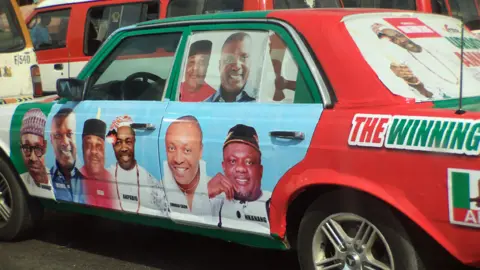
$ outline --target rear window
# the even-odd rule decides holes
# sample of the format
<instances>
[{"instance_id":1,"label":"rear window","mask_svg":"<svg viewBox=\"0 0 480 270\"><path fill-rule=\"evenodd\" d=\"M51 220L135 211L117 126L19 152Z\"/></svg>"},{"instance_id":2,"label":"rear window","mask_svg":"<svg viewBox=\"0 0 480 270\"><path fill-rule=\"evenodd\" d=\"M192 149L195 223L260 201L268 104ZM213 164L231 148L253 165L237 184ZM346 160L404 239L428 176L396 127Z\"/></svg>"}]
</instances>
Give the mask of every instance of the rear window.
<instances>
[{"instance_id":1,"label":"rear window","mask_svg":"<svg viewBox=\"0 0 480 270\"><path fill-rule=\"evenodd\" d=\"M66 41L67 31L70 19L70 9L65 9L61 10L49 11L43 12L39 12L36 16L32 18L28 25L33 44L36 50L43 50L61 48L66 47Z\"/></svg>"},{"instance_id":2,"label":"rear window","mask_svg":"<svg viewBox=\"0 0 480 270\"><path fill-rule=\"evenodd\" d=\"M9 1L0 1L0 52L12 52L22 50L25 46L25 41L21 31L21 29L17 20L16 15Z\"/></svg>"},{"instance_id":3,"label":"rear window","mask_svg":"<svg viewBox=\"0 0 480 270\"><path fill-rule=\"evenodd\" d=\"M341 7L340 1L338 0L275 0L274 3L274 9L292 9L313 8L324 8Z\"/></svg>"},{"instance_id":4,"label":"rear window","mask_svg":"<svg viewBox=\"0 0 480 270\"><path fill-rule=\"evenodd\" d=\"M450 8L453 16L456 16L463 17L466 23L477 19L478 21L479 13L478 8L476 3L474 2L477 0L449 0Z\"/></svg>"},{"instance_id":5,"label":"rear window","mask_svg":"<svg viewBox=\"0 0 480 270\"><path fill-rule=\"evenodd\" d=\"M361 53L376 75L389 90L395 95L420 101L455 99L459 97L461 78L463 79L463 97L480 96L480 39L468 31L464 31L464 54L463 77L460 76L461 54L461 22L455 18L430 14L418 14L406 17L378 15L364 16L351 16L346 18L345 24Z\"/></svg>"},{"instance_id":6,"label":"rear window","mask_svg":"<svg viewBox=\"0 0 480 270\"><path fill-rule=\"evenodd\" d=\"M167 12L167 17L173 17L193 15L204 14L216 13L221 12L233 12L242 11L244 6L244 0L171 0L168 5Z\"/></svg>"},{"instance_id":7,"label":"rear window","mask_svg":"<svg viewBox=\"0 0 480 270\"><path fill-rule=\"evenodd\" d=\"M384 8L393 9L412 10L416 10L415 0L343 0L344 7L347 8Z\"/></svg>"},{"instance_id":8,"label":"rear window","mask_svg":"<svg viewBox=\"0 0 480 270\"><path fill-rule=\"evenodd\" d=\"M84 45L84 51L85 55L90 56L94 54L107 38L112 33L119 28L135 24L140 22L157 19L159 18L160 6L158 0L142 3L136 3L121 5L109 5L93 7L90 9L87 15Z\"/></svg>"}]
</instances>

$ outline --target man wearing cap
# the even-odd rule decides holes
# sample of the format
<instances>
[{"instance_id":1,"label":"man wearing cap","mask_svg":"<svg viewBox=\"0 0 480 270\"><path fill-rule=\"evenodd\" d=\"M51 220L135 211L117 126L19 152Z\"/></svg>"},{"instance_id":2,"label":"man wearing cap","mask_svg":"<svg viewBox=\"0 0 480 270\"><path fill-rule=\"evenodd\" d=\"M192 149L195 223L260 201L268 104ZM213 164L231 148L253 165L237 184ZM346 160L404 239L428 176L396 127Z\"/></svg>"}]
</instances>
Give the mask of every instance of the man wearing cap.
<instances>
[{"instance_id":1,"label":"man wearing cap","mask_svg":"<svg viewBox=\"0 0 480 270\"><path fill-rule=\"evenodd\" d=\"M85 193L87 204L100 207L112 209L119 209L118 198L115 188L112 175L104 168L105 158L105 143L106 123L99 119L88 119L84 124L82 138L82 145L84 165L80 170L80 171L85 178Z\"/></svg>"},{"instance_id":2,"label":"man wearing cap","mask_svg":"<svg viewBox=\"0 0 480 270\"><path fill-rule=\"evenodd\" d=\"M210 102L249 102L257 100L250 96L257 92L248 82L251 64L250 55L252 45L252 41L250 35L244 32L238 32L229 36L224 43L222 47L220 62L220 78L221 82L219 90L204 101Z\"/></svg>"},{"instance_id":3,"label":"man wearing cap","mask_svg":"<svg viewBox=\"0 0 480 270\"><path fill-rule=\"evenodd\" d=\"M45 156L47 148L47 142L44 137L44 134L46 122L46 116L40 109L36 108L27 111L22 120L22 124L20 130L20 134L21 138L20 147L24 163L28 171L20 176L26 183L30 194L38 196L51 198L53 195L51 189L50 176L48 173L48 169L45 165Z\"/></svg>"},{"instance_id":4,"label":"man wearing cap","mask_svg":"<svg viewBox=\"0 0 480 270\"><path fill-rule=\"evenodd\" d=\"M147 170L140 166L135 158L135 147L136 139L134 130L130 126L133 122L131 116L126 115L116 117L111 124L107 137L108 141L112 144L117 162L108 169L110 173L114 177L115 187L119 200L120 209L125 211L137 213L156 215L166 215L168 210L162 182L155 179Z\"/></svg>"},{"instance_id":5,"label":"man wearing cap","mask_svg":"<svg viewBox=\"0 0 480 270\"><path fill-rule=\"evenodd\" d=\"M83 177L76 165L77 153L77 149L75 137L75 131L76 123L75 114L71 108L61 108L54 116L52 120L50 139L54 150L55 158L55 164L51 167L50 172L52 179L52 183L56 199L59 200L80 203L85 203L83 195Z\"/></svg>"},{"instance_id":6,"label":"man wearing cap","mask_svg":"<svg viewBox=\"0 0 480 270\"><path fill-rule=\"evenodd\" d=\"M171 123L166 132L165 139L165 143L167 159L164 163L164 184L170 206L170 217L180 219L201 223L211 223L211 205L207 189L207 184L210 179L206 171L206 163L202 160L203 146L203 134L198 120L193 116L182 116Z\"/></svg>"},{"instance_id":7,"label":"man wearing cap","mask_svg":"<svg viewBox=\"0 0 480 270\"><path fill-rule=\"evenodd\" d=\"M212 87L205 82L205 80L208 68L212 46L212 42L208 40L200 40L193 43L190 47L185 73L185 79L183 83L181 83L180 90L180 100L186 102L196 102L204 100L216 92Z\"/></svg>"},{"instance_id":8,"label":"man wearing cap","mask_svg":"<svg viewBox=\"0 0 480 270\"><path fill-rule=\"evenodd\" d=\"M383 53L388 57L388 67L382 67L382 70L389 70L395 76L392 80L392 86L403 88L403 92L411 92L413 97L424 99L443 99L458 96L460 81L459 71L460 59L456 58L451 59L448 55L445 55L445 50L427 49L414 42L404 34L393 28L380 23L376 23L371 26L373 32L380 40L385 42L383 46ZM464 85L475 85L475 80ZM468 81L468 76L463 77ZM451 56L455 55L453 50Z\"/></svg>"},{"instance_id":9,"label":"man wearing cap","mask_svg":"<svg viewBox=\"0 0 480 270\"><path fill-rule=\"evenodd\" d=\"M247 228L250 230L262 233L269 233L269 218L268 216L271 193L261 189L261 183L263 172L263 166L261 162L261 152L259 146L258 136L254 128L246 125L238 124L230 129L223 147L223 159L222 166L224 174L219 173L211 179L208 185L208 193L210 198L222 199L215 201L213 208L214 216L218 218L218 227L238 229ZM233 191L233 201L230 195Z\"/></svg>"}]
</instances>

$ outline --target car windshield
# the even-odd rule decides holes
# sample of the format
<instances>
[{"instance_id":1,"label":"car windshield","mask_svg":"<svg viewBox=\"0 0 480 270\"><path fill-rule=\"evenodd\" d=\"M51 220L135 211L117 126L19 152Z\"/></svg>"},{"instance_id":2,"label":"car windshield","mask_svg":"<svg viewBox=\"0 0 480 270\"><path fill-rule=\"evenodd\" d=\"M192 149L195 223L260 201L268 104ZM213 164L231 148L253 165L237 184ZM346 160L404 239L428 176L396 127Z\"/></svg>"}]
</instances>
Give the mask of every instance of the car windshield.
<instances>
[{"instance_id":1,"label":"car windshield","mask_svg":"<svg viewBox=\"0 0 480 270\"><path fill-rule=\"evenodd\" d=\"M10 1L0 1L0 52L6 52L17 51L23 49L25 45L25 41L18 23L16 15Z\"/></svg>"},{"instance_id":2,"label":"car windshield","mask_svg":"<svg viewBox=\"0 0 480 270\"><path fill-rule=\"evenodd\" d=\"M345 24L363 56L381 81L393 94L419 101L433 101L459 98L461 86L463 97L480 96L480 39L468 30L464 30L463 43L463 56L464 64L461 69L462 28L460 20L450 17L427 14L419 14L407 17L378 14L370 16L352 16L345 20Z\"/></svg>"}]
</instances>

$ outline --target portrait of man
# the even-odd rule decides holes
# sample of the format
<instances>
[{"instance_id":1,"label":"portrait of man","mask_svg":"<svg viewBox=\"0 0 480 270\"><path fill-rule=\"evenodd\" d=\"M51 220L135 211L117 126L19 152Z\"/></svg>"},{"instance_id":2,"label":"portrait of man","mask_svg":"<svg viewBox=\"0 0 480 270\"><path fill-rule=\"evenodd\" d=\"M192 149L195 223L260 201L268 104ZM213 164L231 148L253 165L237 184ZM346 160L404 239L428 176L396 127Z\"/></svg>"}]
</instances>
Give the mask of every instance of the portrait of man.
<instances>
[{"instance_id":1,"label":"portrait of man","mask_svg":"<svg viewBox=\"0 0 480 270\"><path fill-rule=\"evenodd\" d=\"M209 64L212 47L212 42L208 40L200 40L193 43L190 47L185 73L185 79L183 83L181 83L180 90L180 100L186 102L196 102L204 100L216 92L205 80Z\"/></svg>"},{"instance_id":2,"label":"portrait of man","mask_svg":"<svg viewBox=\"0 0 480 270\"><path fill-rule=\"evenodd\" d=\"M160 213L165 216L168 211L163 186L161 182L155 179L146 169L139 165L135 157L135 151L136 135L134 129L130 126L133 122L132 118L127 115L116 117L111 123L107 137L108 141L112 144L113 149L117 162L111 166L108 170L114 178L115 189L119 198L119 205L121 210L137 213L153 214L158 215Z\"/></svg>"},{"instance_id":3,"label":"portrait of man","mask_svg":"<svg viewBox=\"0 0 480 270\"><path fill-rule=\"evenodd\" d=\"M165 139L166 155L166 160L164 163L164 183L171 212L176 212L193 216L211 216L211 210L210 203L207 192L207 184L210 179L207 175L205 162L202 158L203 148L203 135L201 127L197 119L193 116L182 116L172 122L166 131Z\"/></svg>"},{"instance_id":4,"label":"portrait of man","mask_svg":"<svg viewBox=\"0 0 480 270\"><path fill-rule=\"evenodd\" d=\"M105 169L105 145L106 123L99 119L93 118L94 119L89 119L84 122L82 137L82 145L84 166L79 170L84 176L84 182L87 204L100 207L114 209L119 209L118 198L115 188L112 175Z\"/></svg>"},{"instance_id":5,"label":"portrait of man","mask_svg":"<svg viewBox=\"0 0 480 270\"><path fill-rule=\"evenodd\" d=\"M27 111L23 117L20 132L20 145L23 161L28 171L22 175L23 180L26 181L28 187L31 193L38 195L40 191L37 189L51 190L50 180L50 176L48 172L48 168L45 165L45 156L47 148L47 141L44 136L46 123L46 116L39 108L34 108Z\"/></svg>"},{"instance_id":6,"label":"portrait of man","mask_svg":"<svg viewBox=\"0 0 480 270\"><path fill-rule=\"evenodd\" d=\"M261 159L261 154L257 132L253 127L241 124L238 124L230 129L223 146L223 159L222 163L223 173L219 173L212 178L208 184L208 192L210 198L214 198L224 193L222 200L216 200L214 208L215 214L219 218L218 223L219 227L224 227L239 228L244 221L248 221L258 224L252 226L263 232L268 226L268 216L271 193L261 189L261 184L263 173L263 167Z\"/></svg>"},{"instance_id":7,"label":"portrait of man","mask_svg":"<svg viewBox=\"0 0 480 270\"><path fill-rule=\"evenodd\" d=\"M76 119L75 114L71 108L61 108L53 117L51 127L50 139L54 152L55 158L55 162L50 171L55 198L58 200L80 203L85 203L83 195L83 177L76 165L77 153L77 149L75 136L76 124Z\"/></svg>"},{"instance_id":8,"label":"portrait of man","mask_svg":"<svg viewBox=\"0 0 480 270\"><path fill-rule=\"evenodd\" d=\"M388 56L390 63L390 69L393 74L405 82L412 91L422 97L437 99L449 98L457 94L459 87L459 71L460 59L455 62L450 62L439 52L427 49L414 42L404 34L397 30L379 23L372 24L372 30L380 40L386 41L393 46L388 51Z\"/></svg>"},{"instance_id":9,"label":"portrait of man","mask_svg":"<svg viewBox=\"0 0 480 270\"><path fill-rule=\"evenodd\" d=\"M251 58L252 40L249 34L242 32L238 32L229 36L222 46L219 66L220 76L220 86L216 93L215 93L205 100L208 102L247 102L257 100L253 97L250 97L247 92L256 93L256 91L247 91L251 87L248 83L251 65Z\"/></svg>"}]
</instances>

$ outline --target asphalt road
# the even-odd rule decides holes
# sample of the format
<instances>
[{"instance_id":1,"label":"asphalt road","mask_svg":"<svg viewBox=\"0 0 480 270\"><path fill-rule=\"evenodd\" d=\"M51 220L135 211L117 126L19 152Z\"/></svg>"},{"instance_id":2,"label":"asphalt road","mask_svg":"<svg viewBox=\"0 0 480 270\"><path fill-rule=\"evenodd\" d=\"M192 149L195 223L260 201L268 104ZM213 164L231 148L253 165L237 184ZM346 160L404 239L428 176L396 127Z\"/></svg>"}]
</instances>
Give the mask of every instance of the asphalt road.
<instances>
[{"instance_id":1,"label":"asphalt road","mask_svg":"<svg viewBox=\"0 0 480 270\"><path fill-rule=\"evenodd\" d=\"M52 214L48 213L39 231L34 239L13 243L0 243L0 270L25 270L29 269L42 270L90 269L115 270L127 269L196 270L226 270L248 270L283 269L295 270L299 269L295 253L258 249L239 245L209 238L180 233L144 226L117 222L101 218L62 213Z\"/></svg>"},{"instance_id":2,"label":"asphalt road","mask_svg":"<svg viewBox=\"0 0 480 270\"><path fill-rule=\"evenodd\" d=\"M295 270L299 269L295 253L259 249L248 247L213 239L138 225L117 222L106 219L72 214L58 213L47 213L44 223L34 239L13 243L0 243L0 270L25 270L29 269L42 270L88 269L115 270L129 269L194 270L226 270L249 270L282 269ZM455 266L452 270L465 270Z\"/></svg>"}]
</instances>

